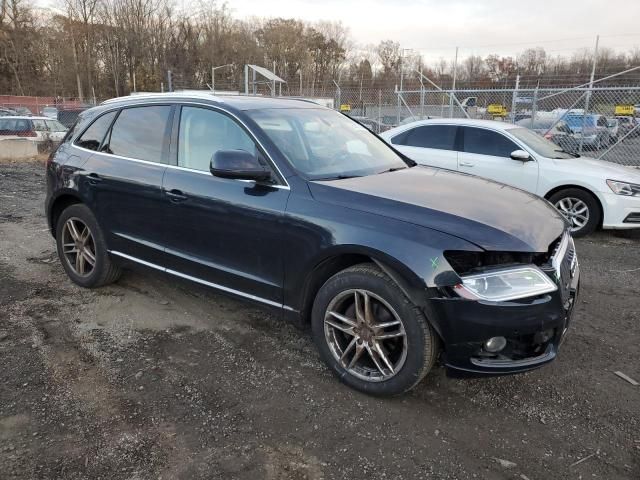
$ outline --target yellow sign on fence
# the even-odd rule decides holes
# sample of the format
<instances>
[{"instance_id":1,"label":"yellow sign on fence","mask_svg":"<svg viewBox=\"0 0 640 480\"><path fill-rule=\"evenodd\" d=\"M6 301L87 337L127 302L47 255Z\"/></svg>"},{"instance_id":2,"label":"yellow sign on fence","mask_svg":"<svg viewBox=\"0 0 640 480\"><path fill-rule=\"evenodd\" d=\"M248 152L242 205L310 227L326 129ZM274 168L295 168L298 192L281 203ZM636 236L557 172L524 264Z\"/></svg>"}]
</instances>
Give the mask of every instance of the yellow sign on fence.
<instances>
[{"instance_id":1,"label":"yellow sign on fence","mask_svg":"<svg viewBox=\"0 0 640 480\"><path fill-rule=\"evenodd\" d=\"M616 105L615 108L615 115L618 116L633 116L635 112L635 107L632 105Z\"/></svg>"},{"instance_id":2,"label":"yellow sign on fence","mask_svg":"<svg viewBox=\"0 0 640 480\"><path fill-rule=\"evenodd\" d=\"M501 104L491 104L487 106L487 113L494 116L506 116L507 114L507 110L505 106Z\"/></svg>"},{"instance_id":3,"label":"yellow sign on fence","mask_svg":"<svg viewBox=\"0 0 640 480\"><path fill-rule=\"evenodd\" d=\"M346 112L351 111L351 107L350 104L341 104L340 107L340 111L342 112Z\"/></svg>"}]
</instances>

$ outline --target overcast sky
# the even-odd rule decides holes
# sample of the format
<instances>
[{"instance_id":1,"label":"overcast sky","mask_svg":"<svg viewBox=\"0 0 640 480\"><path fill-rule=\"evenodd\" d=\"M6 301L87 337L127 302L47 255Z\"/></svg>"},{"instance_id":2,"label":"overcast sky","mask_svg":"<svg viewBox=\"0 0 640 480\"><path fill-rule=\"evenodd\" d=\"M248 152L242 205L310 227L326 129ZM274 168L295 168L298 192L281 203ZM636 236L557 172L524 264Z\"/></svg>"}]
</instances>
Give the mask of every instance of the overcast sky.
<instances>
[{"instance_id":1,"label":"overcast sky","mask_svg":"<svg viewBox=\"0 0 640 480\"><path fill-rule=\"evenodd\" d=\"M376 43L387 38L399 41L404 48L412 48L423 54L427 61L453 57L456 45L460 47L460 55L498 53L504 55L512 55L529 47L542 46L551 54L568 55L580 48L594 48L596 33L601 35L600 45L624 51L640 45L640 0L384 0L231 0L228 4L236 17L258 16L271 17L293 17L311 21L322 20L338 20L349 27L353 40L359 44Z\"/></svg>"}]
</instances>

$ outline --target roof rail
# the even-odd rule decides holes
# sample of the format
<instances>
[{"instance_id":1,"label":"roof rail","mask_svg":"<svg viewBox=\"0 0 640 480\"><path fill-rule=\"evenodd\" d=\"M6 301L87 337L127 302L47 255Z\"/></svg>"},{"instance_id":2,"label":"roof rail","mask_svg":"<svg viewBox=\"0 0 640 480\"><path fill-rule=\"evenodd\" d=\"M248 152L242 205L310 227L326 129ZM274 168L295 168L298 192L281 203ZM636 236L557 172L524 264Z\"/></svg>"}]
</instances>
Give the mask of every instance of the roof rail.
<instances>
[{"instance_id":1,"label":"roof rail","mask_svg":"<svg viewBox=\"0 0 640 480\"><path fill-rule=\"evenodd\" d=\"M130 101L138 98L143 99L148 99L185 98L201 98L223 102L224 100L210 92L197 90L199 91L187 91L173 92L159 93L155 92L145 93L136 93L131 95L118 97L106 100L101 103L101 105L105 105L125 101Z\"/></svg>"}]
</instances>

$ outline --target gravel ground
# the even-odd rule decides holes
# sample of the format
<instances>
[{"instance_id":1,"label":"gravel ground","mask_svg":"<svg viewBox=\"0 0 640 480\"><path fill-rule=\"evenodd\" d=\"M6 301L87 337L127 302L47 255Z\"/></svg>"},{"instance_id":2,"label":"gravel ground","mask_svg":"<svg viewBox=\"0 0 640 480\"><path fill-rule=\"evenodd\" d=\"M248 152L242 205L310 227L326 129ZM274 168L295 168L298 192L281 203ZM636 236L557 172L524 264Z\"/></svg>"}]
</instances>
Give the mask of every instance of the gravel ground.
<instances>
[{"instance_id":1,"label":"gravel ground","mask_svg":"<svg viewBox=\"0 0 640 480\"><path fill-rule=\"evenodd\" d=\"M414 392L396 399L370 398L342 386L321 364L308 334L261 311L207 289L150 271L127 271L118 283L98 290L83 290L70 283L58 262L43 214L44 169L41 163L0 163L0 479L209 479L213 478L268 479L377 478L492 479L640 479L640 389L614 375L618 370L640 381L640 234L601 233L577 242L582 272L582 295L572 328L556 363L525 375L477 380L447 379L442 368L436 368Z\"/></svg>"}]
</instances>

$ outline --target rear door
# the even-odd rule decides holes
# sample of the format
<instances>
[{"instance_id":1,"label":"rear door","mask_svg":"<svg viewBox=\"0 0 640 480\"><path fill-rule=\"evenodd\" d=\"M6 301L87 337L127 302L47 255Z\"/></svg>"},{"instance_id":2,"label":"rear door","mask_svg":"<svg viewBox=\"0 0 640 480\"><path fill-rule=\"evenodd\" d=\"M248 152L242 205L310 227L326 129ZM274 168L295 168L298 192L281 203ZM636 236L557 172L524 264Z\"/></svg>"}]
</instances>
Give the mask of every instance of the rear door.
<instances>
[{"instance_id":1,"label":"rear door","mask_svg":"<svg viewBox=\"0 0 640 480\"><path fill-rule=\"evenodd\" d=\"M424 165L449 169L454 170L458 169L458 153L455 147L458 127L455 125L423 125L412 128L392 137L391 142L397 149L419 164Z\"/></svg>"},{"instance_id":2,"label":"rear door","mask_svg":"<svg viewBox=\"0 0 640 480\"><path fill-rule=\"evenodd\" d=\"M525 162L512 159L510 156L513 151L523 149L503 133L497 131L476 127L465 126L461 128L461 142L463 151L459 153L458 162L460 171L495 180L536 194L538 178L538 163L534 160Z\"/></svg>"},{"instance_id":3,"label":"rear door","mask_svg":"<svg viewBox=\"0 0 640 480\"><path fill-rule=\"evenodd\" d=\"M215 177L209 171L210 160L216 151L240 149L258 155L266 166L271 164L249 133L234 118L217 109L184 105L181 110L178 132L175 138L177 166L168 168L163 182L164 208L167 212L166 228L167 232L166 249L169 269L243 296L254 295L266 303L282 305L283 263L282 220L290 190L283 182L272 185Z\"/></svg>"},{"instance_id":4,"label":"rear door","mask_svg":"<svg viewBox=\"0 0 640 480\"><path fill-rule=\"evenodd\" d=\"M76 145L95 152L84 166L87 188L91 193L93 209L106 236L109 248L117 255L162 265L164 258L163 236L166 211L165 201L161 193L162 182L167 163L171 122L174 107L167 105L149 105L124 108L118 112L111 112L98 118L80 138ZM95 131L88 136L93 126ZM104 135L104 127L108 129Z\"/></svg>"}]
</instances>

